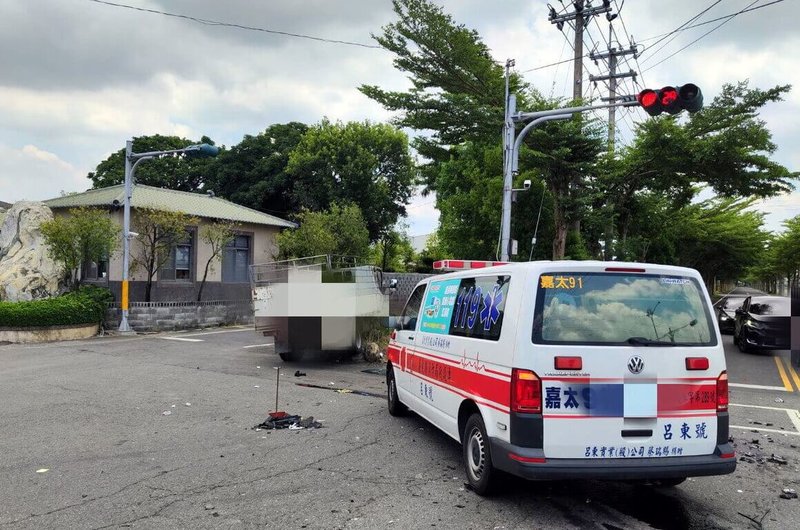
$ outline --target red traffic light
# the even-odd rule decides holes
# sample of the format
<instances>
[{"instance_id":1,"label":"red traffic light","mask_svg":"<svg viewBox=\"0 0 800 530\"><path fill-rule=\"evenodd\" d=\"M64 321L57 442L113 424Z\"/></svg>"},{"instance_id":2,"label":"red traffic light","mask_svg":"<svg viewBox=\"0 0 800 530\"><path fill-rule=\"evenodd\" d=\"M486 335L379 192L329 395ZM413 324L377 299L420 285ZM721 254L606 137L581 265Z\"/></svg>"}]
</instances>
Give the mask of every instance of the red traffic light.
<instances>
[{"instance_id":1,"label":"red traffic light","mask_svg":"<svg viewBox=\"0 0 800 530\"><path fill-rule=\"evenodd\" d=\"M647 89L641 91L637 97L638 102L647 113L652 116L657 116L663 112L667 112L671 114L676 114L682 110L686 110L691 113L701 109L703 100L702 93L696 85L691 84L687 84L679 87L667 86L659 90Z\"/></svg>"},{"instance_id":2,"label":"red traffic light","mask_svg":"<svg viewBox=\"0 0 800 530\"><path fill-rule=\"evenodd\" d=\"M637 98L639 103L650 115L654 116L660 114L662 110L661 108L659 94L655 90L649 89L645 89L639 93Z\"/></svg>"}]
</instances>

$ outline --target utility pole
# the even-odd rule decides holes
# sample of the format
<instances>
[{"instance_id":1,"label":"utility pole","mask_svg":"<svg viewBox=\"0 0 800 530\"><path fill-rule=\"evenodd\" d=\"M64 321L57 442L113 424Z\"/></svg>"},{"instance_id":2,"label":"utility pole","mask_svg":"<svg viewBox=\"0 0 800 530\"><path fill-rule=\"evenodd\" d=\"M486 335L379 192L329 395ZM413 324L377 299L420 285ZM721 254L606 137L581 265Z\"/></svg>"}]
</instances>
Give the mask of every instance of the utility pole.
<instances>
[{"instance_id":1,"label":"utility pole","mask_svg":"<svg viewBox=\"0 0 800 530\"><path fill-rule=\"evenodd\" d=\"M592 17L602 13L607 13L611 11L610 0L603 0L601 6L593 7L590 0L576 0L572 3L575 11L559 15L552 6L548 6L550 11L549 17L549 21L562 31L565 22L574 21L575 26L574 45L574 74L573 99L578 100L583 97L583 87L582 83L583 75L583 37L586 21Z\"/></svg>"},{"instance_id":2,"label":"utility pole","mask_svg":"<svg viewBox=\"0 0 800 530\"><path fill-rule=\"evenodd\" d=\"M628 55L633 55L634 59L638 57L637 47L632 43L628 49L618 49L613 47L605 52L599 53L591 52L590 57L596 64L599 59L607 59L609 67L609 74L597 76L590 75L590 81L595 82L609 80L609 97L600 99L605 102L614 102L618 100L617 91L617 79L631 77L635 79L638 74L631 69L629 72L617 73L617 57ZM616 116L616 107L611 106L609 110L608 135L608 151L613 153L615 144Z\"/></svg>"}]
</instances>

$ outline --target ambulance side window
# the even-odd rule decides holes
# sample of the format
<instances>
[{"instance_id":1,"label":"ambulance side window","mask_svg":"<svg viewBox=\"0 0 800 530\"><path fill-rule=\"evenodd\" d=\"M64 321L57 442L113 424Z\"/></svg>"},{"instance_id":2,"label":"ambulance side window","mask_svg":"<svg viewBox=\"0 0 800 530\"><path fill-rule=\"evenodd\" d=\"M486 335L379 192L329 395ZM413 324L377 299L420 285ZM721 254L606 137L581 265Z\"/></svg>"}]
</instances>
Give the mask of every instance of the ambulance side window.
<instances>
[{"instance_id":1,"label":"ambulance side window","mask_svg":"<svg viewBox=\"0 0 800 530\"><path fill-rule=\"evenodd\" d=\"M416 287L410 296L404 309L400 321L402 330L415 330L419 313L426 285L423 284Z\"/></svg>"},{"instance_id":2,"label":"ambulance side window","mask_svg":"<svg viewBox=\"0 0 800 530\"><path fill-rule=\"evenodd\" d=\"M496 341L500 338L506 299L508 295L510 276L487 276L474 278L465 278L461 280L457 294L454 298L453 310L448 333L452 335Z\"/></svg>"}]
</instances>

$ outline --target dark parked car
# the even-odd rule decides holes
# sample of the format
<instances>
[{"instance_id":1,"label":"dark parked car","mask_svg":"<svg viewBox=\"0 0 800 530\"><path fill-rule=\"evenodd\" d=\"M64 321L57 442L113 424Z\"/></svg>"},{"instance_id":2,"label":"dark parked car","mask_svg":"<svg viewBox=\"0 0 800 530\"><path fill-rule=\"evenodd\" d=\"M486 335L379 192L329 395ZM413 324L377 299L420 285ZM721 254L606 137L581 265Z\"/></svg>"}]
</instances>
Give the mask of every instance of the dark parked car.
<instances>
[{"instance_id":1,"label":"dark parked car","mask_svg":"<svg viewBox=\"0 0 800 530\"><path fill-rule=\"evenodd\" d=\"M734 341L742 352L748 352L763 349L788 349L790 345L790 332L791 304L790 298L774 296L753 296L746 298L741 308L736 311L734 335Z\"/></svg>"},{"instance_id":2,"label":"dark parked car","mask_svg":"<svg viewBox=\"0 0 800 530\"><path fill-rule=\"evenodd\" d=\"M735 311L742 307L743 303L747 295L729 295L720 299L714 306L716 311L718 325L721 333L733 333L735 329Z\"/></svg>"}]
</instances>

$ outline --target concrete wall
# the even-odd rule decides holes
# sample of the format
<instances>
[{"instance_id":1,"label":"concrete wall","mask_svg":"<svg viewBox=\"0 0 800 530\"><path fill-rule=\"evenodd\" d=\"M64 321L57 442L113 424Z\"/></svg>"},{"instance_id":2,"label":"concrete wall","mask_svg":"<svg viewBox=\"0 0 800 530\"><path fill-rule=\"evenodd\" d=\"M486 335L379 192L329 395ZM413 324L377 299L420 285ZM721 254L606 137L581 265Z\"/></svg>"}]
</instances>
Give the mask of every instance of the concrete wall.
<instances>
[{"instance_id":1,"label":"concrete wall","mask_svg":"<svg viewBox=\"0 0 800 530\"><path fill-rule=\"evenodd\" d=\"M133 302L129 308L129 324L136 332L153 331L161 331L202 328L225 325L242 324L253 324L252 304L249 300L239 301L183 302ZM105 327L112 330L118 328L121 315L121 311L117 303L107 309Z\"/></svg>"},{"instance_id":2,"label":"concrete wall","mask_svg":"<svg viewBox=\"0 0 800 530\"><path fill-rule=\"evenodd\" d=\"M26 328L0 328L0 343L4 342L19 343L38 343L58 341L84 339L92 337L98 334L99 326L96 324L86 324L71 326L57 326Z\"/></svg>"},{"instance_id":3,"label":"concrete wall","mask_svg":"<svg viewBox=\"0 0 800 530\"><path fill-rule=\"evenodd\" d=\"M390 303L389 314L393 316L400 316L407 300L417 283L422 280L433 275L418 273L384 273L384 283L391 279L398 279L398 286L396 291L390 295Z\"/></svg>"}]
</instances>

